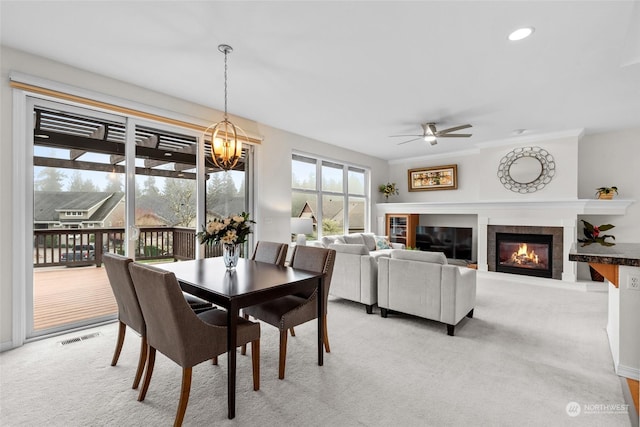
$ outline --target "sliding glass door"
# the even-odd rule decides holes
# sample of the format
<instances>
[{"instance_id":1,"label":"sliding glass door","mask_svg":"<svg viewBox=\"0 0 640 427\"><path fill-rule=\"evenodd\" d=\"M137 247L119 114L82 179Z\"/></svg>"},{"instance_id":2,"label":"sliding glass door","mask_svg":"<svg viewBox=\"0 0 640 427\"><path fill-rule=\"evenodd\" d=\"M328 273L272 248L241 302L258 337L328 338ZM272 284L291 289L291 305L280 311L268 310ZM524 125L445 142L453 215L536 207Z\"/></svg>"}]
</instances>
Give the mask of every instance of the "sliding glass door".
<instances>
[{"instance_id":1,"label":"sliding glass door","mask_svg":"<svg viewBox=\"0 0 640 427\"><path fill-rule=\"evenodd\" d=\"M202 141L202 132L195 126L191 128L33 98L28 98L28 139L32 141L32 208L29 234L33 234L33 261L26 268L32 281L26 284L26 337L35 337L110 320L116 317L117 309L102 262L102 255L108 252L122 254L143 262L165 262L217 255L214 251L205 252L196 241L196 233L208 219L250 210L249 171L253 149L245 144L243 157L234 170L226 172L213 167L207 158L210 153L210 141Z\"/></svg>"}]
</instances>

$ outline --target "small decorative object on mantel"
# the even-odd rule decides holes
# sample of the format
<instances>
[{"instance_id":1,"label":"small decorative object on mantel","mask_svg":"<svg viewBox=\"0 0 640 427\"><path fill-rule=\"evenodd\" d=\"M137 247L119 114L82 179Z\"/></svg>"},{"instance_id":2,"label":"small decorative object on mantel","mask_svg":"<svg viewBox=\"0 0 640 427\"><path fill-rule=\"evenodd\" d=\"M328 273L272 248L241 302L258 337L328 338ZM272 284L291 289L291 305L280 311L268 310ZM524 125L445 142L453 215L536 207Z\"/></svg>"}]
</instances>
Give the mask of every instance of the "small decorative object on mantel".
<instances>
[{"instance_id":1,"label":"small decorative object on mantel","mask_svg":"<svg viewBox=\"0 0 640 427\"><path fill-rule=\"evenodd\" d=\"M595 226L584 220L580 220L584 223L584 228L583 230L585 237L584 239L578 239L578 241L583 244L580 246L585 246L589 245L593 243L598 243L604 246L612 246L616 244L604 240L607 238L611 238L615 240L615 236L609 235L601 234L601 232L609 230L616 226L610 224L606 224L599 226Z\"/></svg>"},{"instance_id":2,"label":"small decorative object on mantel","mask_svg":"<svg viewBox=\"0 0 640 427\"><path fill-rule=\"evenodd\" d=\"M197 235L201 244L212 244L221 243L223 246L223 257L227 270L233 270L237 265L241 249L241 245L245 243L249 234L252 232L250 227L255 221L249 220L249 213L243 212L240 214L230 216L226 218L215 218L206 225Z\"/></svg>"},{"instance_id":3,"label":"small decorative object on mantel","mask_svg":"<svg viewBox=\"0 0 640 427\"><path fill-rule=\"evenodd\" d=\"M613 193L618 194L618 190L616 186L611 186L613 187L599 187L596 192L596 195L598 199L602 199L611 200L615 194Z\"/></svg>"},{"instance_id":4,"label":"small decorative object on mantel","mask_svg":"<svg viewBox=\"0 0 640 427\"><path fill-rule=\"evenodd\" d=\"M386 184L381 184L379 187L379 191L384 194L385 198L385 202L387 202L390 195L398 195L399 193L396 183L389 183L389 182Z\"/></svg>"}]
</instances>

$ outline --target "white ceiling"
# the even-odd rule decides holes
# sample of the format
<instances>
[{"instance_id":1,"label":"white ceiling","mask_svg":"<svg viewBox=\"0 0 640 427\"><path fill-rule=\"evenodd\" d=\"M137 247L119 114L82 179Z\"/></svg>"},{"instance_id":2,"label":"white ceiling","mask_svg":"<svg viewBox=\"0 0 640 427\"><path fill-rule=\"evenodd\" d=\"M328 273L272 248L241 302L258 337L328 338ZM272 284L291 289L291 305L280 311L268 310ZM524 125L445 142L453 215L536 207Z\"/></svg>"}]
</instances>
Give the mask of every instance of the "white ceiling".
<instances>
[{"instance_id":1,"label":"white ceiling","mask_svg":"<svg viewBox=\"0 0 640 427\"><path fill-rule=\"evenodd\" d=\"M515 129L527 129L525 136L584 129L587 134L640 127L640 4L636 1L359 1L355 2L263 1L117 1L1 1L1 44L194 102L222 110L224 55L216 49L221 42L235 48L229 59L229 112L264 124L385 159L399 159L471 149L482 144L513 138ZM433 121L441 128L470 123L472 138L444 138L434 147L420 140L397 146L403 140L388 135L421 133L420 123ZM509 32L522 26L535 26L534 36L516 43L506 40Z\"/></svg>"}]
</instances>

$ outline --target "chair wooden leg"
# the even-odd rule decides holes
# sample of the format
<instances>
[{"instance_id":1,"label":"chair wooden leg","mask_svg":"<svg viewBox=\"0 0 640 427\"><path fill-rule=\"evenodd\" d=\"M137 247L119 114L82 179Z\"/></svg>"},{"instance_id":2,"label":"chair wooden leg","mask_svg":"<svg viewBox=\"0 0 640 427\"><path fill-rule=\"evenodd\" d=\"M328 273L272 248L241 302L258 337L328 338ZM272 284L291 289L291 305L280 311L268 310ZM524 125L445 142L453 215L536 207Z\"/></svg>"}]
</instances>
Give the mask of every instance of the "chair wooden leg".
<instances>
[{"instance_id":1,"label":"chair wooden leg","mask_svg":"<svg viewBox=\"0 0 640 427\"><path fill-rule=\"evenodd\" d=\"M183 368L182 383L179 403L174 423L174 427L179 427L182 425L185 413L187 408L190 392L191 383L192 377L192 367Z\"/></svg>"},{"instance_id":2,"label":"chair wooden leg","mask_svg":"<svg viewBox=\"0 0 640 427\"><path fill-rule=\"evenodd\" d=\"M243 344L241 347L241 355L246 355L246 344ZM243 314L244 319L248 320L249 319L249 315L247 314Z\"/></svg>"},{"instance_id":3,"label":"chair wooden leg","mask_svg":"<svg viewBox=\"0 0 640 427\"><path fill-rule=\"evenodd\" d=\"M295 331L293 327L292 326L289 330L290 333L292 337L295 337Z\"/></svg>"},{"instance_id":4,"label":"chair wooden leg","mask_svg":"<svg viewBox=\"0 0 640 427\"><path fill-rule=\"evenodd\" d=\"M146 336L143 336L141 340L141 345L139 358L138 365L132 387L133 389L137 389L141 380L143 372L146 362L148 345L147 341Z\"/></svg>"},{"instance_id":5,"label":"chair wooden leg","mask_svg":"<svg viewBox=\"0 0 640 427\"><path fill-rule=\"evenodd\" d=\"M142 401L145 399L147 391L149 387L150 382L154 367L155 361L156 349L148 345L147 360L144 382L143 380L143 385L139 392L138 401Z\"/></svg>"},{"instance_id":6,"label":"chair wooden leg","mask_svg":"<svg viewBox=\"0 0 640 427\"><path fill-rule=\"evenodd\" d=\"M323 314L323 330L324 328L323 340L326 353L330 353L330 348L328 336L327 321L327 316Z\"/></svg>"},{"instance_id":7,"label":"chair wooden leg","mask_svg":"<svg viewBox=\"0 0 640 427\"><path fill-rule=\"evenodd\" d=\"M287 338L288 334L286 329L280 331L280 339L279 362L279 379L284 379L285 373L286 352L287 342Z\"/></svg>"},{"instance_id":8,"label":"chair wooden leg","mask_svg":"<svg viewBox=\"0 0 640 427\"><path fill-rule=\"evenodd\" d=\"M260 339L251 342L252 369L253 373L253 379L254 391L258 391L260 388Z\"/></svg>"},{"instance_id":9,"label":"chair wooden leg","mask_svg":"<svg viewBox=\"0 0 640 427\"><path fill-rule=\"evenodd\" d=\"M123 322L119 321L119 327L118 336L114 353L111 364L111 366L115 366L116 365L120 355L124 340L126 332L126 326Z\"/></svg>"}]
</instances>

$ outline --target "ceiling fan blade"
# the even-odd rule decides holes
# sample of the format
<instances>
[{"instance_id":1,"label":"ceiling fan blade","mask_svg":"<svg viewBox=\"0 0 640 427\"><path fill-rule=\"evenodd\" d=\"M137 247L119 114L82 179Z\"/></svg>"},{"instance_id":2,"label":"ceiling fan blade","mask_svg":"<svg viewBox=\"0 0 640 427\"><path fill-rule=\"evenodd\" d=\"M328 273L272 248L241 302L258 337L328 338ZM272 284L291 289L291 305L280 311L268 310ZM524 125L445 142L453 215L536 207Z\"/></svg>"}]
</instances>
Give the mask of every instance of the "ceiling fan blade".
<instances>
[{"instance_id":1,"label":"ceiling fan blade","mask_svg":"<svg viewBox=\"0 0 640 427\"><path fill-rule=\"evenodd\" d=\"M468 128L473 127L469 124L464 124L466 125L461 125L438 131L437 134L442 135L453 132L459 130Z\"/></svg>"},{"instance_id":2,"label":"ceiling fan blade","mask_svg":"<svg viewBox=\"0 0 640 427\"><path fill-rule=\"evenodd\" d=\"M397 145L401 145L404 144L418 140L423 139L423 138L421 135L420 137L405 141L397 144Z\"/></svg>"},{"instance_id":3,"label":"ceiling fan blade","mask_svg":"<svg viewBox=\"0 0 640 427\"><path fill-rule=\"evenodd\" d=\"M454 137L470 137L473 135L471 134L440 134L436 136L439 138Z\"/></svg>"},{"instance_id":4,"label":"ceiling fan blade","mask_svg":"<svg viewBox=\"0 0 640 427\"><path fill-rule=\"evenodd\" d=\"M409 135L391 135L388 137L423 137L423 135L418 135L413 134Z\"/></svg>"}]
</instances>

